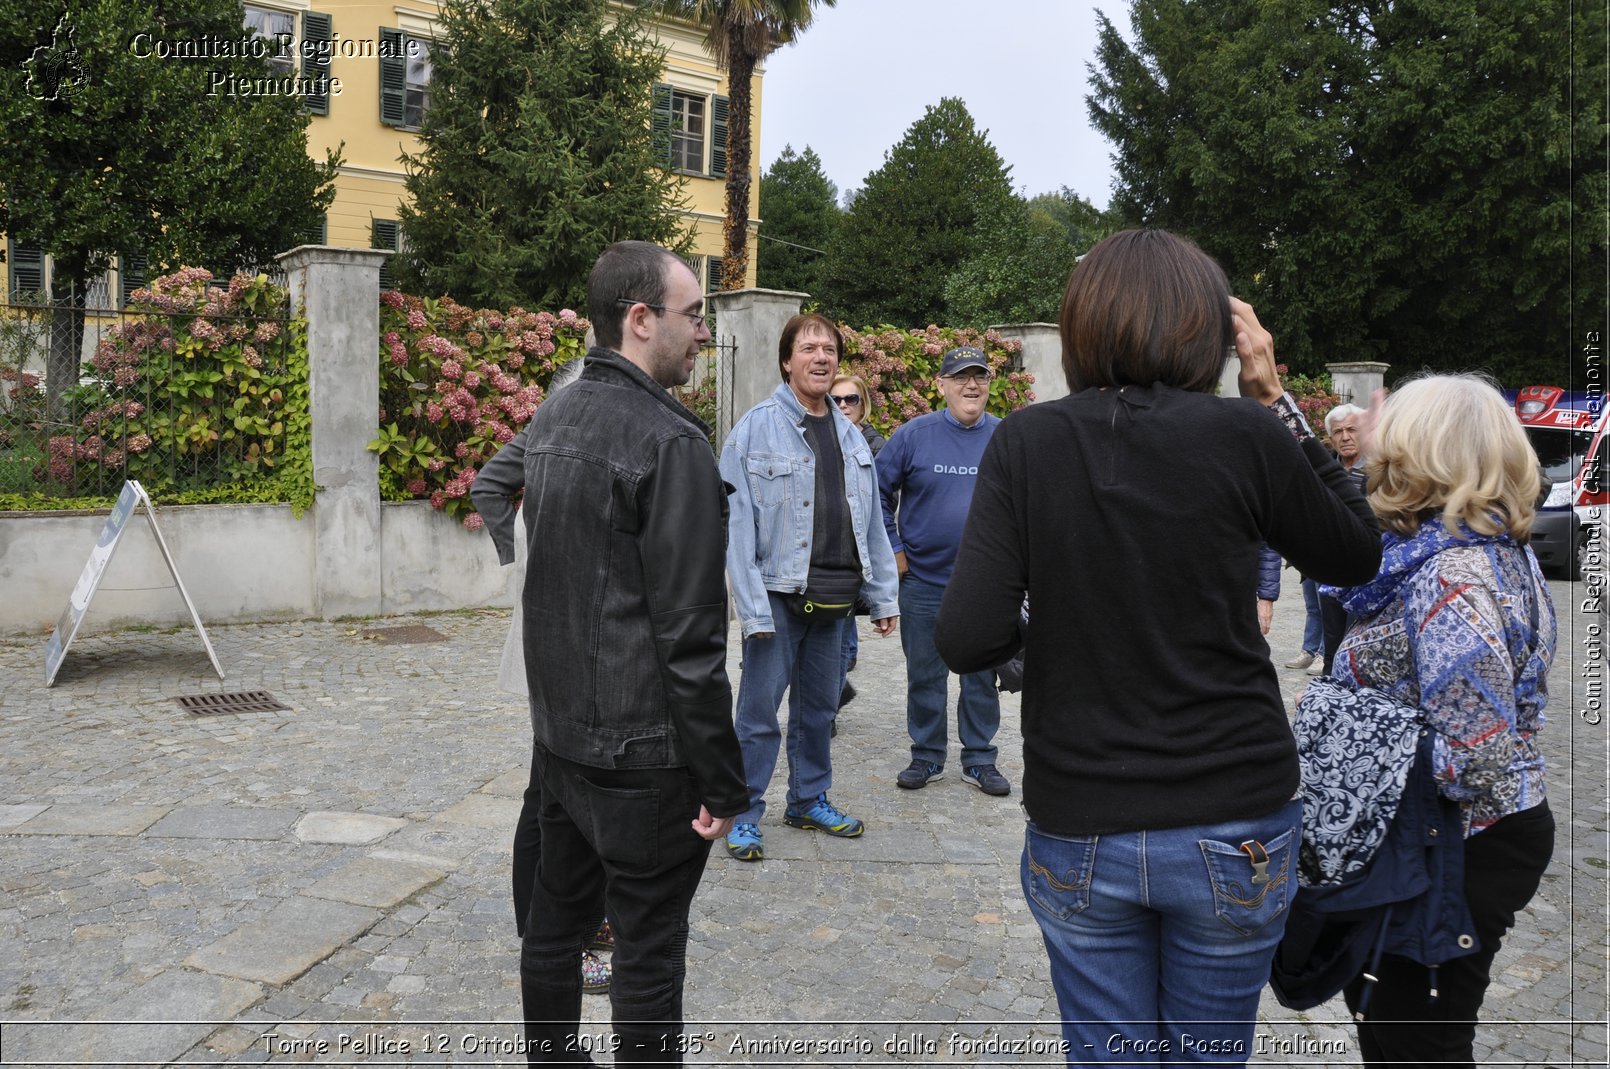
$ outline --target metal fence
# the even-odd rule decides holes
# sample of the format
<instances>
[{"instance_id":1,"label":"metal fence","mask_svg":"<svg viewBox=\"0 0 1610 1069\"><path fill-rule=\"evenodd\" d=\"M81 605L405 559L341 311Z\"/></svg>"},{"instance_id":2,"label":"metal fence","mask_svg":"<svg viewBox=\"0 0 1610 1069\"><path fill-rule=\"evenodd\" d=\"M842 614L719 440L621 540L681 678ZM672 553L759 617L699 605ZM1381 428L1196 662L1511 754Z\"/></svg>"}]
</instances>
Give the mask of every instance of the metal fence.
<instances>
[{"instance_id":1,"label":"metal fence","mask_svg":"<svg viewBox=\"0 0 1610 1069\"><path fill-rule=\"evenodd\" d=\"M146 309L136 311L62 301L0 304L0 495L14 495L7 507L49 508L53 500L115 497L124 479L139 478L154 495L190 498L213 491L238 497L241 488L270 482L283 467L287 449L287 399L293 395L290 325L283 306L266 315L221 312L226 297L219 293L214 300L169 312Z\"/></svg>"}]
</instances>

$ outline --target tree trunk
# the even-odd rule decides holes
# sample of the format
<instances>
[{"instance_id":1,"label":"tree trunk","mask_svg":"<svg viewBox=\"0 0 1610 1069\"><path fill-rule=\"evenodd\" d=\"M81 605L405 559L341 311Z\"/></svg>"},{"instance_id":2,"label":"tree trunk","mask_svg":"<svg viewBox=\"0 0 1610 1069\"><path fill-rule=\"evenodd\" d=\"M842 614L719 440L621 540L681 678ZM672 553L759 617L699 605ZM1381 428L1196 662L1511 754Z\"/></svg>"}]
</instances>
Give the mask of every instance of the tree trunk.
<instances>
[{"instance_id":1,"label":"tree trunk","mask_svg":"<svg viewBox=\"0 0 1610 1069\"><path fill-rule=\"evenodd\" d=\"M752 77L755 58L746 45L742 31L735 27L729 30L728 96L729 110L726 138L727 161L722 290L744 288L749 254L747 240L750 202Z\"/></svg>"},{"instance_id":2,"label":"tree trunk","mask_svg":"<svg viewBox=\"0 0 1610 1069\"><path fill-rule=\"evenodd\" d=\"M58 271L52 277L50 324L50 341L46 363L46 418L50 423L64 426L72 423L77 415L69 410L66 393L79 382L85 322L82 289L77 278Z\"/></svg>"}]
</instances>

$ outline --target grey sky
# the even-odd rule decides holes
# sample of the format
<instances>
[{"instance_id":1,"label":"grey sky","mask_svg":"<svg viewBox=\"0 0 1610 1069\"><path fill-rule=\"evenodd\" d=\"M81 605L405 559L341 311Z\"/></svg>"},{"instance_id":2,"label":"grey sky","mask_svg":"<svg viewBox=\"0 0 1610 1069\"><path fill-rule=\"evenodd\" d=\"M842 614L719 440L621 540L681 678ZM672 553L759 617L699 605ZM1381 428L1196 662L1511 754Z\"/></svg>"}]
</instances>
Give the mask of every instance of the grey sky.
<instances>
[{"instance_id":1,"label":"grey sky","mask_svg":"<svg viewBox=\"0 0 1610 1069\"><path fill-rule=\"evenodd\" d=\"M1084 98L1089 90L1087 64L1093 60L1096 42L1096 0L997 0L992 4L946 0L840 0L836 8L818 8L814 25L796 42L769 57L763 84L761 166L763 172L789 143L797 152L812 146L841 191L860 186L925 109L947 95L961 98L1011 170L1013 184L1028 197L1066 185L1102 208L1111 195L1111 146L1090 125ZM1101 0L1100 8L1127 34L1129 5L1123 0Z\"/></svg>"}]
</instances>

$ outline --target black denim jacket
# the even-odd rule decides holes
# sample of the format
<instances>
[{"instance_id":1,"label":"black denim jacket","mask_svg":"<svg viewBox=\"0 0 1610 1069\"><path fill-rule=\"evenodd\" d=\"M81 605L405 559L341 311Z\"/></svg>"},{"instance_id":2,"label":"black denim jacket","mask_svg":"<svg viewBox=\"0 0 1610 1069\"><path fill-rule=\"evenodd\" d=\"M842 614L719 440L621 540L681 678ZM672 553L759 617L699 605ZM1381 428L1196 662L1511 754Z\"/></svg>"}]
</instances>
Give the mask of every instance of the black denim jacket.
<instances>
[{"instance_id":1,"label":"black denim jacket","mask_svg":"<svg viewBox=\"0 0 1610 1069\"><path fill-rule=\"evenodd\" d=\"M554 754L585 765L606 768L688 768L713 816L736 816L749 802L732 716L732 691L725 669L728 620L724 568L728 489L719 476L704 424L636 366L614 351L596 348L588 353L580 380L546 400L533 418L526 438L524 507L529 536L524 594L524 650L535 739Z\"/></svg>"}]
</instances>

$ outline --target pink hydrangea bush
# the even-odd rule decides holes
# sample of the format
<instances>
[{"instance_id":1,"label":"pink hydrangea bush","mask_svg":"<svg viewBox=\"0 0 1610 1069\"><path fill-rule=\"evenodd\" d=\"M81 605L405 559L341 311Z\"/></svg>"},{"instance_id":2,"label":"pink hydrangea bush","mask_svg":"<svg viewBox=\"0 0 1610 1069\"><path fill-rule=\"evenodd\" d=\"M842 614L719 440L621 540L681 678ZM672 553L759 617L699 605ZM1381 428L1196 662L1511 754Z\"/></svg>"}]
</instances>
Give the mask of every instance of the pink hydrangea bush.
<instances>
[{"instance_id":1,"label":"pink hydrangea bush","mask_svg":"<svg viewBox=\"0 0 1610 1069\"><path fill-rule=\"evenodd\" d=\"M262 275L237 274L223 287L211 285L212 273L202 268L184 268L132 293L127 317L104 333L82 371L86 381L70 394L77 425L50 438L38 478L62 493L112 489L124 478L140 479L155 496L225 487L235 500L284 481L292 467L309 469L284 499L299 503L311 494L305 335L300 322L289 318L288 292Z\"/></svg>"},{"instance_id":2,"label":"pink hydrangea bush","mask_svg":"<svg viewBox=\"0 0 1610 1069\"><path fill-rule=\"evenodd\" d=\"M556 314L513 308L507 310L471 309L446 298L427 299L388 290L381 295L379 352L381 385L380 429L370 448L381 456L381 494L389 500L424 499L474 530L480 525L467 492L480 468L531 419L558 369L584 355L588 321L567 308Z\"/></svg>"},{"instance_id":3,"label":"pink hydrangea bush","mask_svg":"<svg viewBox=\"0 0 1610 1069\"><path fill-rule=\"evenodd\" d=\"M959 346L973 346L985 352L993 374L987 411L1000 417L1035 400L1032 374L1015 367L1022 343L1001 337L997 332L929 325L925 330L904 331L888 325L862 332L840 324L846 342L842 370L863 377L871 397L871 410L866 417L876 429L887 435L903 423L943 406L936 381L944 352Z\"/></svg>"}]
</instances>

